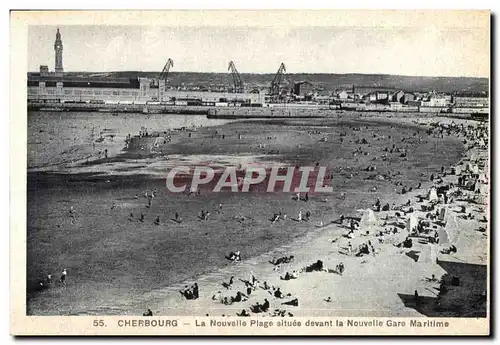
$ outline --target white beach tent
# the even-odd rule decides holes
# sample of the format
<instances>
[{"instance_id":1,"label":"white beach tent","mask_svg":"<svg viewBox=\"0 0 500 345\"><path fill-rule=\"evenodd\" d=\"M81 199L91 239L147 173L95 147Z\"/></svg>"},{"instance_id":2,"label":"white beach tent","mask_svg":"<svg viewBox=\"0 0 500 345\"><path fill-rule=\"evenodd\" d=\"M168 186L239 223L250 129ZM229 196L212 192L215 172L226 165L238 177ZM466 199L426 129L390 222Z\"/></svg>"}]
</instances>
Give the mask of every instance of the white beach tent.
<instances>
[{"instance_id":1,"label":"white beach tent","mask_svg":"<svg viewBox=\"0 0 500 345\"><path fill-rule=\"evenodd\" d=\"M417 217L413 214L411 214L407 220L406 226L406 230L411 234L416 229L418 225L418 221Z\"/></svg>"},{"instance_id":2,"label":"white beach tent","mask_svg":"<svg viewBox=\"0 0 500 345\"><path fill-rule=\"evenodd\" d=\"M486 204L488 203L489 191L488 185L482 184L481 183L478 189L479 189L479 194L477 198L477 202L480 204Z\"/></svg>"},{"instance_id":3,"label":"white beach tent","mask_svg":"<svg viewBox=\"0 0 500 345\"><path fill-rule=\"evenodd\" d=\"M423 247L421 251L417 262L423 264L436 264L437 262L437 246L434 244L428 244Z\"/></svg>"},{"instance_id":4,"label":"white beach tent","mask_svg":"<svg viewBox=\"0 0 500 345\"><path fill-rule=\"evenodd\" d=\"M448 234L444 228L440 228L442 229L439 229L438 234L439 240L439 244L442 246L446 246L450 244L450 240L449 239Z\"/></svg>"},{"instance_id":5,"label":"white beach tent","mask_svg":"<svg viewBox=\"0 0 500 345\"><path fill-rule=\"evenodd\" d=\"M481 173L479 176L479 179L478 180L482 183L486 183L484 184L488 183L488 180L485 173Z\"/></svg>"},{"instance_id":6,"label":"white beach tent","mask_svg":"<svg viewBox=\"0 0 500 345\"><path fill-rule=\"evenodd\" d=\"M438 197L436 188L435 187L431 187L428 193L428 200L431 201L438 201Z\"/></svg>"},{"instance_id":7,"label":"white beach tent","mask_svg":"<svg viewBox=\"0 0 500 345\"><path fill-rule=\"evenodd\" d=\"M472 173L475 174L479 174L479 169L478 165L474 165L472 169Z\"/></svg>"},{"instance_id":8,"label":"white beach tent","mask_svg":"<svg viewBox=\"0 0 500 345\"><path fill-rule=\"evenodd\" d=\"M375 225L377 225L377 219L375 215L373 210L369 209L365 209L364 211L363 209L363 214L360 223L360 228L367 227Z\"/></svg>"},{"instance_id":9,"label":"white beach tent","mask_svg":"<svg viewBox=\"0 0 500 345\"><path fill-rule=\"evenodd\" d=\"M440 229L438 233L439 237L439 244L442 245L455 244L457 239L460 232L460 229L457 218L455 214L449 214L445 227Z\"/></svg>"}]
</instances>

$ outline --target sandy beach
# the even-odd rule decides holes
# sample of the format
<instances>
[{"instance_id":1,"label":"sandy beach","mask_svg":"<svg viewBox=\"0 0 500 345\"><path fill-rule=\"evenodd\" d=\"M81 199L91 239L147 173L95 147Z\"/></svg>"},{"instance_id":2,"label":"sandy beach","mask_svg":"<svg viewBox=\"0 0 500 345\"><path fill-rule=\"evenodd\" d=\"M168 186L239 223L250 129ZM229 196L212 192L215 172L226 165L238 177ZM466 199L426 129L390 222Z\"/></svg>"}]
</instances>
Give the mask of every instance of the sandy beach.
<instances>
[{"instance_id":1,"label":"sandy beach","mask_svg":"<svg viewBox=\"0 0 500 345\"><path fill-rule=\"evenodd\" d=\"M141 120L92 146L99 135L88 141L89 133L77 128L67 136L77 142L62 154L52 136L37 138L38 146L27 144L39 161L28 160L28 293L28 315L141 315L149 307L155 315L234 316L244 310L251 315L308 316L454 316L486 317L486 307L489 221L482 221L488 214L489 185L485 183L479 194L457 187L457 174L451 174L452 168L478 167L477 175L488 174L488 148L470 139L464 144L464 133L453 129L480 125L474 121L442 118L376 115L363 115L352 113L329 119L232 121L212 122L177 120L174 124L159 120L146 126L152 136L133 139L125 150L123 141L127 134L139 130ZM327 195L313 193L307 202L293 200L293 193L212 193L203 190L200 196L164 192L164 173L174 165L207 163L215 167L246 165L255 162L268 166L275 164L328 166L333 175L334 192ZM450 216L460 231L453 243L457 253L443 254L448 244L429 244L424 235L414 235L406 228L410 216L427 223L429 232L445 230ZM428 193L431 187L439 188L451 184L461 192L449 203L437 202L433 212L446 207L444 219L431 219L421 205L429 206ZM49 273L58 278L62 268L69 270L65 286L55 282L45 289L37 289L38 283ZM367 222L360 221L356 230L347 237L350 227L348 219L339 225L339 217L362 219L364 214L375 216ZM200 298L187 300L178 291L197 282ZM388 211L368 212L378 198L390 207ZM265 312L253 313L250 306L269 300L270 306ZM224 258L232 251L241 251L242 262L231 262ZM230 300L239 291L248 296L242 301L224 304L224 296ZM301 211L311 211L309 222L291 220ZM160 191L149 208L143 191ZM282 209L289 219L271 223L270 218ZM29 132L46 133L46 129L33 125L33 113L29 119ZM294 256L290 263L272 265L270 259ZM320 260L324 265L319 271L306 272L305 268ZM368 254L357 256L359 246L371 242ZM200 220L199 213L207 209L214 215L207 221ZM298 272L297 279L279 279L294 271ZM408 238L412 239L412 247L396 246ZM46 151L47 157L38 155L46 144L53 150ZM481 201L467 201L468 194L481 197ZM274 297L273 287L283 292L283 298ZM75 220L67 215L71 206L76 210ZM340 261L346 268L342 274L336 272ZM229 288L223 287L233 275L234 281ZM152 223L157 215L161 220L159 225ZM60 137L55 128L50 135ZM177 212L183 221L173 219ZM146 217L143 222L138 220L141 213ZM376 171L366 169L376 164ZM252 275L257 281L251 287ZM108 157L101 155L108 148Z\"/></svg>"}]
</instances>

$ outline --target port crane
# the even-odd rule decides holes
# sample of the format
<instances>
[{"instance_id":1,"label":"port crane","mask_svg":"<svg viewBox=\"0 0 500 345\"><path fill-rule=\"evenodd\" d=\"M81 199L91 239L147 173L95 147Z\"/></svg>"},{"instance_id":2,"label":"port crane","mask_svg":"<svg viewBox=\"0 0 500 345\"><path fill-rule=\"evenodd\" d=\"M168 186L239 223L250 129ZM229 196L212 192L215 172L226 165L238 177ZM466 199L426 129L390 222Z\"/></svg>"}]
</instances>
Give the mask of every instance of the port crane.
<instances>
[{"instance_id":1,"label":"port crane","mask_svg":"<svg viewBox=\"0 0 500 345\"><path fill-rule=\"evenodd\" d=\"M270 96L273 98L278 98L280 93L280 85L284 78L284 73L286 72L286 68L283 62L282 62L271 84L269 91Z\"/></svg>"},{"instance_id":2,"label":"port crane","mask_svg":"<svg viewBox=\"0 0 500 345\"><path fill-rule=\"evenodd\" d=\"M233 92L236 93L243 93L244 91L244 85L242 80L239 74L233 61L230 61L228 67L228 71L230 71L232 76L234 87Z\"/></svg>"},{"instance_id":3,"label":"port crane","mask_svg":"<svg viewBox=\"0 0 500 345\"><path fill-rule=\"evenodd\" d=\"M158 86L160 80L165 80L165 85L167 82L168 75L170 68L174 66L174 63L172 59L170 58L169 58L164 66L164 67L162 71L157 78L152 80L152 86Z\"/></svg>"}]
</instances>

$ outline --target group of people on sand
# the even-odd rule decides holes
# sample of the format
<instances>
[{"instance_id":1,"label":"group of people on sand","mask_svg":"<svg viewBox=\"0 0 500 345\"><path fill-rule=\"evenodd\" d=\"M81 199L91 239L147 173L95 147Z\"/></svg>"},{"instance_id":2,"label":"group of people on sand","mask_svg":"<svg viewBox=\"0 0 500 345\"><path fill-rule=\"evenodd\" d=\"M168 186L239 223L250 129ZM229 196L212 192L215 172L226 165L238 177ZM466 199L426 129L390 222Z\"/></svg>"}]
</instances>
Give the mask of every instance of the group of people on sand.
<instances>
[{"instance_id":1,"label":"group of people on sand","mask_svg":"<svg viewBox=\"0 0 500 345\"><path fill-rule=\"evenodd\" d=\"M246 293L239 290L228 296L223 296L221 291L217 291L212 297L213 300L225 305L232 305L238 303L249 301L254 292L261 289L265 291L275 299L284 299L291 296L290 292L287 294L283 293L280 287L271 286L265 281L260 281L252 274L249 280L239 278L239 281L243 282L246 289ZM249 306L249 311L245 309L235 315L239 316L250 316L250 313L266 313L270 311L270 302L268 298L264 298L264 303L257 302ZM220 284L227 290L232 290L235 283L234 276L233 276L228 281L224 281ZM280 303L283 305L298 306L298 298L296 298ZM286 310L276 309L274 313L269 316L286 316ZM294 270L291 274L295 275L294 279L298 278L298 272ZM294 314L288 313L288 317Z\"/></svg>"},{"instance_id":2,"label":"group of people on sand","mask_svg":"<svg viewBox=\"0 0 500 345\"><path fill-rule=\"evenodd\" d=\"M286 256L278 258L274 258L270 261L268 262L274 265L278 265L283 264L290 263L294 260L294 256L292 255L288 256Z\"/></svg>"},{"instance_id":3,"label":"group of people on sand","mask_svg":"<svg viewBox=\"0 0 500 345\"><path fill-rule=\"evenodd\" d=\"M227 259L233 262L240 262L241 260L241 256L240 251L232 251L226 256L226 260Z\"/></svg>"},{"instance_id":4,"label":"group of people on sand","mask_svg":"<svg viewBox=\"0 0 500 345\"><path fill-rule=\"evenodd\" d=\"M194 283L190 288L187 284L183 290L180 290L181 295L186 299L189 300L199 299L199 288L197 283Z\"/></svg>"},{"instance_id":5,"label":"group of people on sand","mask_svg":"<svg viewBox=\"0 0 500 345\"><path fill-rule=\"evenodd\" d=\"M47 275L44 280L39 280L37 284L36 290L43 290L47 289L52 286L53 286L54 282L53 281L52 274L47 274ZM63 286L65 286L66 285L67 271L65 268L62 271L58 282Z\"/></svg>"}]
</instances>

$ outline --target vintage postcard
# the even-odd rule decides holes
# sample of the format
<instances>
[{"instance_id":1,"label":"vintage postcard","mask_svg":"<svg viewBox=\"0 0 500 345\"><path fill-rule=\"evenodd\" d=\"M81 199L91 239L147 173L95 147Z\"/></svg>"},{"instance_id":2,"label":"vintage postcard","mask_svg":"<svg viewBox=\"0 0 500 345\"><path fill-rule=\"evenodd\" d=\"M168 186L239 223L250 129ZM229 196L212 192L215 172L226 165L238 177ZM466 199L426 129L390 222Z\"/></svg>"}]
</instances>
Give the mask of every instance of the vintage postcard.
<instances>
[{"instance_id":1,"label":"vintage postcard","mask_svg":"<svg viewBox=\"0 0 500 345\"><path fill-rule=\"evenodd\" d=\"M11 334L18 335L490 335L490 11L476 11L214 10L170 11L11 11L11 252Z\"/></svg>"}]
</instances>

